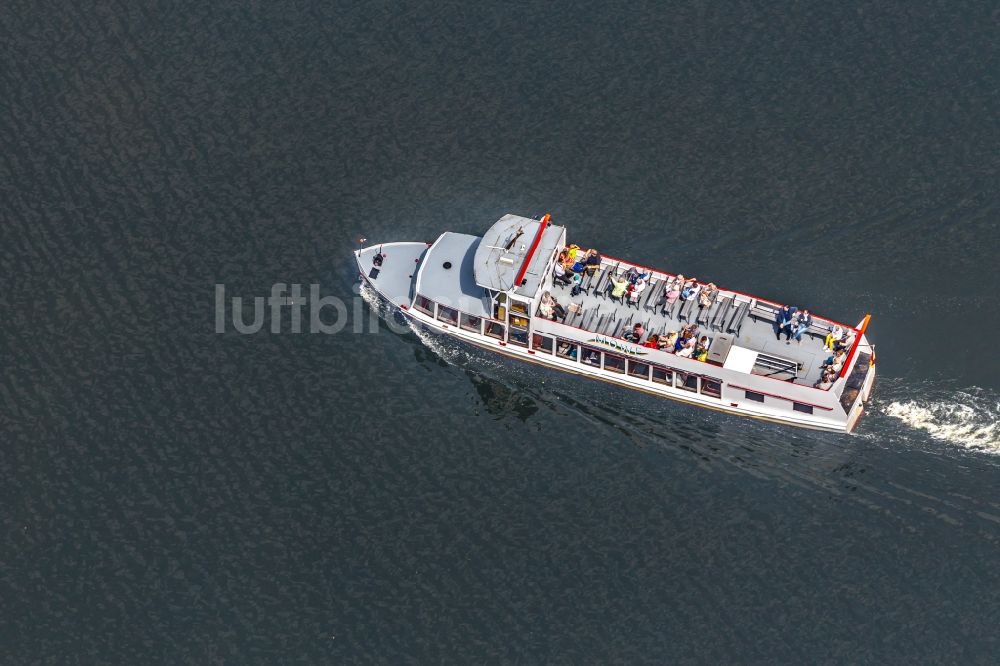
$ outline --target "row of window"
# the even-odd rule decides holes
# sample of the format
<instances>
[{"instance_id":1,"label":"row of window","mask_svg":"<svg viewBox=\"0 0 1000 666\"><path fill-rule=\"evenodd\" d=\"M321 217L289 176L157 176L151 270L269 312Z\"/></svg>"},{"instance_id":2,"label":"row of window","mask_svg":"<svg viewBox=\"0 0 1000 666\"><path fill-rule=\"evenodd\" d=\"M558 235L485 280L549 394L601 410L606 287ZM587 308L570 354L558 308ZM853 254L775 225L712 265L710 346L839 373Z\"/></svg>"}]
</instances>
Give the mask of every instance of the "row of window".
<instances>
[{"instance_id":1,"label":"row of window","mask_svg":"<svg viewBox=\"0 0 1000 666\"><path fill-rule=\"evenodd\" d=\"M414 304L414 308L446 324L459 327L465 330L482 334L501 340L505 339L506 328L504 323L471 315L443 305L438 304L423 296L417 295ZM522 328L515 334L512 328L511 341L522 346L527 346L527 319L512 316L512 325L518 319L522 322Z\"/></svg>"},{"instance_id":2,"label":"row of window","mask_svg":"<svg viewBox=\"0 0 1000 666\"><path fill-rule=\"evenodd\" d=\"M721 381L697 375L608 352L598 348L580 344L571 340L535 333L532 337L532 349L549 352L563 358L573 360L612 372L707 395L716 398L721 398Z\"/></svg>"},{"instance_id":3,"label":"row of window","mask_svg":"<svg viewBox=\"0 0 1000 666\"><path fill-rule=\"evenodd\" d=\"M764 403L766 398L765 394L747 390L744 393L747 400ZM793 402L793 410L812 415L813 412L813 406L796 402Z\"/></svg>"},{"instance_id":4,"label":"row of window","mask_svg":"<svg viewBox=\"0 0 1000 666\"><path fill-rule=\"evenodd\" d=\"M612 372L631 376L717 398L721 398L721 383L717 380L633 359L568 340L534 332L531 338L532 349L576 361ZM474 316L443 305L438 304L418 294L413 307L445 323L505 341L505 323ZM528 348L528 320L526 311L512 304L509 320L510 330L507 342ZM765 403L765 394L747 390L744 395L747 400ZM813 414L813 406L793 401L793 410L808 414Z\"/></svg>"}]
</instances>

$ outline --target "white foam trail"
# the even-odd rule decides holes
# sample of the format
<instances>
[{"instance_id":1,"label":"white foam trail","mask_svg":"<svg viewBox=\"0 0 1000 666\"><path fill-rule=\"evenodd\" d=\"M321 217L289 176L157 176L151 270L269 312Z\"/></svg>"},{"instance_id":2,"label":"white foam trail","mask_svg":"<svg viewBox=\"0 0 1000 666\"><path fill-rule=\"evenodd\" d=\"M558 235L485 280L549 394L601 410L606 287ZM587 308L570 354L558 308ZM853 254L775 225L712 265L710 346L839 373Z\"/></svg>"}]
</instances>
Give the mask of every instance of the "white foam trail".
<instances>
[{"instance_id":1,"label":"white foam trail","mask_svg":"<svg viewBox=\"0 0 1000 666\"><path fill-rule=\"evenodd\" d=\"M408 327L426 347L443 360L452 365L461 365L470 358L466 349L445 335L437 335L428 331L423 327L415 323L408 317L402 317ZM395 317L397 322L399 318L395 307L385 302L371 286L363 282L360 285L359 293L368 305L385 321ZM477 359L477 367L486 364L482 359ZM492 359L489 365L498 365Z\"/></svg>"},{"instance_id":2,"label":"white foam trail","mask_svg":"<svg viewBox=\"0 0 1000 666\"><path fill-rule=\"evenodd\" d=\"M979 390L968 392L958 392L952 399L893 401L884 408L885 413L902 421L912 427L926 431L931 437L970 449L1000 455L1000 402Z\"/></svg>"}]
</instances>

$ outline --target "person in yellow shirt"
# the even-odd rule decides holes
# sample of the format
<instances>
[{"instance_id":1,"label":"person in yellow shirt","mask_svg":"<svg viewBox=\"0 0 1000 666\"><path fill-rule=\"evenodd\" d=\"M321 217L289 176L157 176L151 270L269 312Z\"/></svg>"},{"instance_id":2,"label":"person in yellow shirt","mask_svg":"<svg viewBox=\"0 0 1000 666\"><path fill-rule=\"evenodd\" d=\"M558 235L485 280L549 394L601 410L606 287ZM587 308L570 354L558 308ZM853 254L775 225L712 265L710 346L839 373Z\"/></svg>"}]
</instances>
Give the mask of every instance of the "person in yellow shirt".
<instances>
[{"instance_id":1,"label":"person in yellow shirt","mask_svg":"<svg viewBox=\"0 0 1000 666\"><path fill-rule=\"evenodd\" d=\"M623 301L626 290L630 283L624 276L616 275L610 275L610 282L607 288L607 292L614 298Z\"/></svg>"}]
</instances>

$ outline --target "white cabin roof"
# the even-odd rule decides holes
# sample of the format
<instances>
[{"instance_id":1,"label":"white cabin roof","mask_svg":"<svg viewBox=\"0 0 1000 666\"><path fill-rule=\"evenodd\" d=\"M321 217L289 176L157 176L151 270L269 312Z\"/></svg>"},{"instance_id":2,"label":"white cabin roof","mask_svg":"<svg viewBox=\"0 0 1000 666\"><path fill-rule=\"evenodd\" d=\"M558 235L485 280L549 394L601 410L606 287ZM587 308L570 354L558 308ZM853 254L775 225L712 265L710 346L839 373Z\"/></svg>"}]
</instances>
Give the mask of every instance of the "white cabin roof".
<instances>
[{"instance_id":1,"label":"white cabin roof","mask_svg":"<svg viewBox=\"0 0 1000 666\"><path fill-rule=\"evenodd\" d=\"M518 295L532 297L536 295L544 279L546 268L564 236L564 227L548 224L536 240L542 223L536 219L507 214L491 226L484 235L475 254L474 267L475 281L481 287L495 291L505 292L514 289ZM515 279L523 270L522 285L514 285Z\"/></svg>"},{"instance_id":2,"label":"white cabin roof","mask_svg":"<svg viewBox=\"0 0 1000 666\"><path fill-rule=\"evenodd\" d=\"M447 306L475 316L490 316L491 302L482 287L476 284L473 267L481 241L479 237L451 232L446 232L440 236L423 257L416 287L417 293Z\"/></svg>"}]
</instances>

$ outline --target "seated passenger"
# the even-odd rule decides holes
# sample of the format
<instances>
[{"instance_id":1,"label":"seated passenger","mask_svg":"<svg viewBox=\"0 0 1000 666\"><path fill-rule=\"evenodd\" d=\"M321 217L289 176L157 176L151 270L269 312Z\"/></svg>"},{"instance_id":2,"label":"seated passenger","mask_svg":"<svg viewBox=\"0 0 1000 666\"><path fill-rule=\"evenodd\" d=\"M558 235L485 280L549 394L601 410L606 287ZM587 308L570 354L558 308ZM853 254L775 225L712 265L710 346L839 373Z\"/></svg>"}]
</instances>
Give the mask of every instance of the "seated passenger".
<instances>
[{"instance_id":1,"label":"seated passenger","mask_svg":"<svg viewBox=\"0 0 1000 666\"><path fill-rule=\"evenodd\" d=\"M683 300L689 300L695 297L700 292L700 287L695 278L689 278L684 284L684 286L681 291L681 296Z\"/></svg>"},{"instance_id":2,"label":"seated passenger","mask_svg":"<svg viewBox=\"0 0 1000 666\"><path fill-rule=\"evenodd\" d=\"M792 336L792 331L793 319L798 309L794 306L783 305L779 310L776 317L776 336L779 341L782 333L786 333L786 341L790 340Z\"/></svg>"},{"instance_id":3,"label":"seated passenger","mask_svg":"<svg viewBox=\"0 0 1000 666\"><path fill-rule=\"evenodd\" d=\"M814 387L826 390L832 387L837 375L837 372L828 371L824 371L820 379L816 383Z\"/></svg>"},{"instance_id":4,"label":"seated passenger","mask_svg":"<svg viewBox=\"0 0 1000 666\"><path fill-rule=\"evenodd\" d=\"M700 331L699 327L697 323L691 323L685 324L682 328L682 337L689 338L697 338Z\"/></svg>"},{"instance_id":5,"label":"seated passenger","mask_svg":"<svg viewBox=\"0 0 1000 666\"><path fill-rule=\"evenodd\" d=\"M550 319L554 319L554 307L555 301L549 291L544 291L539 302L539 314L543 317Z\"/></svg>"},{"instance_id":6,"label":"seated passenger","mask_svg":"<svg viewBox=\"0 0 1000 666\"><path fill-rule=\"evenodd\" d=\"M846 359L846 353L844 349L839 349L823 363L823 368L830 368L834 373L839 373L843 366Z\"/></svg>"},{"instance_id":7,"label":"seated passenger","mask_svg":"<svg viewBox=\"0 0 1000 666\"><path fill-rule=\"evenodd\" d=\"M628 295L630 303L637 304L641 295L647 286L647 282L644 278L640 277L634 284L629 286Z\"/></svg>"},{"instance_id":8,"label":"seated passenger","mask_svg":"<svg viewBox=\"0 0 1000 666\"><path fill-rule=\"evenodd\" d=\"M587 251L585 262L587 272L592 275L600 268L602 259L601 256L596 249L591 249Z\"/></svg>"},{"instance_id":9,"label":"seated passenger","mask_svg":"<svg viewBox=\"0 0 1000 666\"><path fill-rule=\"evenodd\" d=\"M834 343L834 351L841 350L846 351L850 349L853 343L853 334L849 331L844 331L843 335L842 335L840 340Z\"/></svg>"},{"instance_id":10,"label":"seated passenger","mask_svg":"<svg viewBox=\"0 0 1000 666\"><path fill-rule=\"evenodd\" d=\"M657 349L659 348L660 340L659 336L656 334L652 334L642 346L648 348Z\"/></svg>"},{"instance_id":11,"label":"seated passenger","mask_svg":"<svg viewBox=\"0 0 1000 666\"><path fill-rule=\"evenodd\" d=\"M673 353L678 338L678 334L676 331L672 331L667 335L660 338L659 345L661 350Z\"/></svg>"},{"instance_id":12,"label":"seated passenger","mask_svg":"<svg viewBox=\"0 0 1000 666\"><path fill-rule=\"evenodd\" d=\"M685 344L681 349L676 352L676 355L680 357L691 357L695 349L694 345ZM693 342L693 338L692 340L689 342Z\"/></svg>"},{"instance_id":13,"label":"seated passenger","mask_svg":"<svg viewBox=\"0 0 1000 666\"><path fill-rule=\"evenodd\" d=\"M808 309L804 308L796 315L793 333L793 336L796 340L798 344L801 344L801 335L808 330L812 323L812 317Z\"/></svg>"},{"instance_id":14,"label":"seated passenger","mask_svg":"<svg viewBox=\"0 0 1000 666\"><path fill-rule=\"evenodd\" d=\"M824 349L831 352L834 352L834 344L840 340L843 335L844 331L839 324L834 326L833 330L827 335L824 341Z\"/></svg>"},{"instance_id":15,"label":"seated passenger","mask_svg":"<svg viewBox=\"0 0 1000 666\"><path fill-rule=\"evenodd\" d=\"M672 306L680 296L684 280L684 275L679 275L674 278L668 280L665 286L664 297L664 308Z\"/></svg>"},{"instance_id":16,"label":"seated passenger","mask_svg":"<svg viewBox=\"0 0 1000 666\"><path fill-rule=\"evenodd\" d=\"M707 361L708 351L708 341L707 336L702 336L696 346L692 355L692 358L703 362Z\"/></svg>"},{"instance_id":17,"label":"seated passenger","mask_svg":"<svg viewBox=\"0 0 1000 666\"><path fill-rule=\"evenodd\" d=\"M642 323L636 323L631 331L626 331L621 337L625 340L638 344L641 343L646 332Z\"/></svg>"},{"instance_id":18,"label":"seated passenger","mask_svg":"<svg viewBox=\"0 0 1000 666\"><path fill-rule=\"evenodd\" d=\"M578 253L580 249L579 245L574 244L570 244L567 248L567 252L570 260L571 260L575 263L576 262Z\"/></svg>"},{"instance_id":19,"label":"seated passenger","mask_svg":"<svg viewBox=\"0 0 1000 666\"><path fill-rule=\"evenodd\" d=\"M539 304L539 311L543 316L552 320L562 319L567 315L566 311L556 300L549 291L544 291Z\"/></svg>"},{"instance_id":20,"label":"seated passenger","mask_svg":"<svg viewBox=\"0 0 1000 666\"><path fill-rule=\"evenodd\" d=\"M621 301L629 284L628 280L623 277L616 275L610 275L610 281L605 291L610 294L613 298L617 298Z\"/></svg>"},{"instance_id":21,"label":"seated passenger","mask_svg":"<svg viewBox=\"0 0 1000 666\"><path fill-rule=\"evenodd\" d=\"M714 283L710 283L701 290L698 296L699 300L699 307L703 308L711 306L715 301L719 291Z\"/></svg>"},{"instance_id":22,"label":"seated passenger","mask_svg":"<svg viewBox=\"0 0 1000 666\"><path fill-rule=\"evenodd\" d=\"M577 346L566 343L560 342L557 351L558 354L562 356L567 356L571 358L576 359L577 351Z\"/></svg>"},{"instance_id":23,"label":"seated passenger","mask_svg":"<svg viewBox=\"0 0 1000 666\"><path fill-rule=\"evenodd\" d=\"M553 277L555 281L565 285L571 284L573 280L568 274L563 264L557 261L554 266L553 271Z\"/></svg>"},{"instance_id":24,"label":"seated passenger","mask_svg":"<svg viewBox=\"0 0 1000 666\"><path fill-rule=\"evenodd\" d=\"M696 338L686 332L682 332L674 346L675 353L679 353L684 349L688 349L693 351L693 349L696 343ZM690 356L690 351L683 355Z\"/></svg>"}]
</instances>

